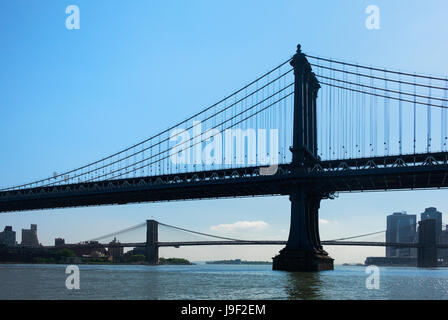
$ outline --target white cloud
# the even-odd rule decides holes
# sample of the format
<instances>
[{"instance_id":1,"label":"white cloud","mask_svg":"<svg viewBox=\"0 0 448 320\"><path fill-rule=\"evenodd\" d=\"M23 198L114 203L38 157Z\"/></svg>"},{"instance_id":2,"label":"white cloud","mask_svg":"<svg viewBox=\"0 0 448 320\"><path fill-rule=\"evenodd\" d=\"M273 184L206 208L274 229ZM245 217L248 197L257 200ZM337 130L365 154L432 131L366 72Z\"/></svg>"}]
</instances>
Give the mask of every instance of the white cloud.
<instances>
[{"instance_id":1,"label":"white cloud","mask_svg":"<svg viewBox=\"0 0 448 320\"><path fill-rule=\"evenodd\" d=\"M326 224L331 223L329 221L321 218L319 218L319 222L322 224Z\"/></svg>"},{"instance_id":2,"label":"white cloud","mask_svg":"<svg viewBox=\"0 0 448 320\"><path fill-rule=\"evenodd\" d=\"M229 232L235 231L252 229L255 230L264 230L269 226L267 222L261 221L237 221L237 222L230 224L221 224L209 227L213 231L218 231Z\"/></svg>"}]
</instances>

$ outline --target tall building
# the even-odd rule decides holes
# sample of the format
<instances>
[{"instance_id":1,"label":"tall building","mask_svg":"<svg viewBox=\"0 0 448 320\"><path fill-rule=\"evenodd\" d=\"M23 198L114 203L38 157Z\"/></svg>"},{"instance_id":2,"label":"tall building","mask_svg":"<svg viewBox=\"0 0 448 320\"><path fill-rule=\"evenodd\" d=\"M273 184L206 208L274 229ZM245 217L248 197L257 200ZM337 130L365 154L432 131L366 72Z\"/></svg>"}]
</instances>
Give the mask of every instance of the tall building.
<instances>
[{"instance_id":1,"label":"tall building","mask_svg":"<svg viewBox=\"0 0 448 320\"><path fill-rule=\"evenodd\" d=\"M37 225L35 224L31 224L31 228L29 229L22 229L22 240L21 245L26 246L30 246L35 247L39 246L39 244L37 234Z\"/></svg>"},{"instance_id":2,"label":"tall building","mask_svg":"<svg viewBox=\"0 0 448 320\"><path fill-rule=\"evenodd\" d=\"M109 256L112 261L116 261L120 259L123 255L124 251L123 247L120 247L120 243L114 236L114 240L109 243L109 245L110 245L108 249L109 253Z\"/></svg>"},{"instance_id":3,"label":"tall building","mask_svg":"<svg viewBox=\"0 0 448 320\"><path fill-rule=\"evenodd\" d=\"M65 240L62 238L55 238L55 245L56 247L65 245Z\"/></svg>"},{"instance_id":4,"label":"tall building","mask_svg":"<svg viewBox=\"0 0 448 320\"><path fill-rule=\"evenodd\" d=\"M440 236L442 231L442 213L438 211L435 207L430 207L425 209L425 211L421 213L421 221L428 219L435 219L436 221L436 239L439 239Z\"/></svg>"},{"instance_id":5,"label":"tall building","mask_svg":"<svg viewBox=\"0 0 448 320\"><path fill-rule=\"evenodd\" d=\"M437 243L443 243L445 244L448 238L446 231L442 231L442 213L438 211L435 207L430 207L425 209L425 211L421 213L421 220L429 219L433 219L436 220L436 239ZM448 253L446 249L440 249L436 250L438 251L437 255L439 259L447 260L448 256Z\"/></svg>"},{"instance_id":6,"label":"tall building","mask_svg":"<svg viewBox=\"0 0 448 320\"><path fill-rule=\"evenodd\" d=\"M442 248L438 249L438 258L443 260L443 264L444 266L448 266L448 249L446 248L440 249ZM439 238L439 243L442 244L448 244L448 227L445 227L445 230L442 230L442 231Z\"/></svg>"},{"instance_id":7,"label":"tall building","mask_svg":"<svg viewBox=\"0 0 448 320\"><path fill-rule=\"evenodd\" d=\"M15 246L16 242L16 232L12 230L12 226L5 226L4 231L2 232L0 232L0 244L2 244L8 247L12 247Z\"/></svg>"},{"instance_id":8,"label":"tall building","mask_svg":"<svg viewBox=\"0 0 448 320\"><path fill-rule=\"evenodd\" d=\"M409 215L405 212L396 212L391 215L387 216L387 221L386 242L406 243L415 242L417 238L416 225L416 215ZM417 253L415 248L397 248L388 246L386 249L386 257L415 257Z\"/></svg>"}]
</instances>

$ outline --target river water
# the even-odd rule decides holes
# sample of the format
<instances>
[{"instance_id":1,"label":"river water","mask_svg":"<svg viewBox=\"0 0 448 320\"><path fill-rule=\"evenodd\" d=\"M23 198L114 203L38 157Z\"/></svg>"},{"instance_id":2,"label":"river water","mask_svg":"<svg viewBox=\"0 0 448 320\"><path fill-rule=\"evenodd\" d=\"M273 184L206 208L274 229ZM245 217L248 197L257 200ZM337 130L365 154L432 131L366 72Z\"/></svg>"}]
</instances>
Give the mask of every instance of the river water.
<instances>
[{"instance_id":1,"label":"river water","mask_svg":"<svg viewBox=\"0 0 448 320\"><path fill-rule=\"evenodd\" d=\"M335 266L335 270L316 273L295 273L272 271L270 265L208 265L202 264L187 266L104 265L79 265L80 290L68 290L65 283L68 276L65 272L66 265L10 265L2 264L0 268L0 299L215 299L448 299L448 268L427 269L388 267L379 267L379 289L366 289L367 269L361 266Z\"/></svg>"}]
</instances>

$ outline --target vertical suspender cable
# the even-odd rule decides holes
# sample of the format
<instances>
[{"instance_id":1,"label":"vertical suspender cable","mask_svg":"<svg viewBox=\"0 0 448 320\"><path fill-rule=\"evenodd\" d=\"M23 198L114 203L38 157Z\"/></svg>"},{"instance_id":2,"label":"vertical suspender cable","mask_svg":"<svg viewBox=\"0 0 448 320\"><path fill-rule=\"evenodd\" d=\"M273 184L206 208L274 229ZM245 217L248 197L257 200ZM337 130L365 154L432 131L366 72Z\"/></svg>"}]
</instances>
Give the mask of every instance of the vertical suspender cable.
<instances>
[{"instance_id":1,"label":"vertical suspender cable","mask_svg":"<svg viewBox=\"0 0 448 320\"><path fill-rule=\"evenodd\" d=\"M444 97L445 101L443 103L444 108L442 108L442 118L443 124L442 140L442 151L446 151L447 139L448 139L447 134L447 124L448 126L447 119L447 113L446 108L447 106L446 101L448 98L448 78L446 78L445 83L445 92Z\"/></svg>"},{"instance_id":2,"label":"vertical suspender cable","mask_svg":"<svg viewBox=\"0 0 448 320\"><path fill-rule=\"evenodd\" d=\"M330 86L329 91L329 158L331 161L332 157L332 86ZM333 71L330 69L330 76L332 79L333 75ZM330 67L331 69L332 68L332 64L330 60ZM331 79L330 83L332 84L333 81Z\"/></svg>"},{"instance_id":3,"label":"vertical suspender cable","mask_svg":"<svg viewBox=\"0 0 448 320\"><path fill-rule=\"evenodd\" d=\"M431 104L431 79L429 79L429 90L428 97L427 116L427 152L429 153L431 149L431 111L432 111L430 106Z\"/></svg>"},{"instance_id":4,"label":"vertical suspender cable","mask_svg":"<svg viewBox=\"0 0 448 320\"><path fill-rule=\"evenodd\" d=\"M416 152L416 77L414 74L414 97L413 114L413 147L414 155Z\"/></svg>"},{"instance_id":5,"label":"vertical suspender cable","mask_svg":"<svg viewBox=\"0 0 448 320\"><path fill-rule=\"evenodd\" d=\"M344 153L343 158L347 158L347 124L348 126L347 119L347 83L348 82L344 82L344 87L342 104L344 112L344 122L342 126L343 126L344 133L343 138L343 149ZM343 65L343 81L347 81L347 74L345 71L345 65Z\"/></svg>"},{"instance_id":6,"label":"vertical suspender cable","mask_svg":"<svg viewBox=\"0 0 448 320\"><path fill-rule=\"evenodd\" d=\"M389 154L389 105L388 94L386 90L384 101L384 154L387 155ZM388 87L387 74L386 70L384 70L385 84L385 88L387 91Z\"/></svg>"},{"instance_id":7,"label":"vertical suspender cable","mask_svg":"<svg viewBox=\"0 0 448 320\"><path fill-rule=\"evenodd\" d=\"M355 108L356 116L356 157L359 157L360 147L360 95L357 91L356 96L356 106ZM358 66L357 64L356 69L356 73L358 74L356 78L357 85L357 89L359 92L361 88L359 84L360 84L360 80Z\"/></svg>"},{"instance_id":8,"label":"vertical suspender cable","mask_svg":"<svg viewBox=\"0 0 448 320\"><path fill-rule=\"evenodd\" d=\"M401 91L401 77L400 75L399 90L399 142L398 140L399 146L399 153L401 156L402 152L402 110Z\"/></svg>"}]
</instances>

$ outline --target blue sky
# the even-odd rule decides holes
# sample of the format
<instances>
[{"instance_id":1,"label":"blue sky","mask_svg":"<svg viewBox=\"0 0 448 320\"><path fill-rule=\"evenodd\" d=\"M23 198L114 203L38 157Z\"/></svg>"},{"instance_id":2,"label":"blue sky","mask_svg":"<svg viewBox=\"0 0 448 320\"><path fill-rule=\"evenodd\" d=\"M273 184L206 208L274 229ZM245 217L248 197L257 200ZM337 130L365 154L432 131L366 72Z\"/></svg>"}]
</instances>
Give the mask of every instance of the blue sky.
<instances>
[{"instance_id":1,"label":"blue sky","mask_svg":"<svg viewBox=\"0 0 448 320\"><path fill-rule=\"evenodd\" d=\"M291 56L299 42L306 53L366 64L433 74L448 75L448 46L445 39L448 29L446 18L448 3L441 1L276 1L92 1L73 0L69 1L3 1L0 5L0 147L2 158L0 186L4 187L27 182L82 165L117 151L164 129L220 99ZM214 200L72 209L0 214L0 227L11 224L16 231L37 222L41 243L50 244L58 235L70 242L83 240L136 224L152 217L171 224L208 232L212 226L240 221L264 221L268 227L245 229L243 234L256 238L286 238L289 227L289 200L285 197ZM325 239L385 229L386 216L394 211L422 212L425 207L435 206L444 213L448 212L447 191L406 192L341 195L338 199L323 201L321 208L321 238ZM162 255L182 256L195 260L227 258L269 259L279 248L263 247L259 248L218 248L163 249ZM366 255L384 253L384 249L354 249L327 248L338 263L363 260ZM366 6L374 4L380 8L380 30L369 30L365 28ZM65 7L74 4L80 8L80 30L67 30ZM221 235L237 235L242 230L232 232L223 230Z\"/></svg>"}]
</instances>

